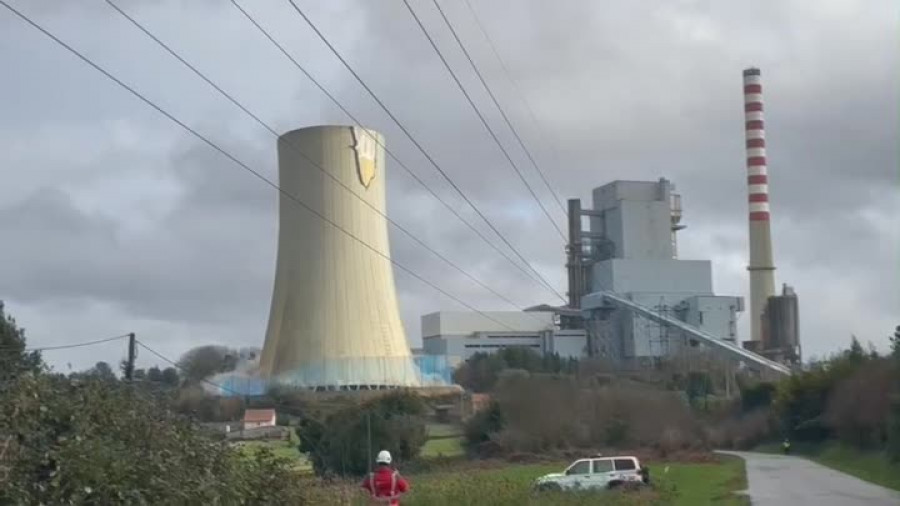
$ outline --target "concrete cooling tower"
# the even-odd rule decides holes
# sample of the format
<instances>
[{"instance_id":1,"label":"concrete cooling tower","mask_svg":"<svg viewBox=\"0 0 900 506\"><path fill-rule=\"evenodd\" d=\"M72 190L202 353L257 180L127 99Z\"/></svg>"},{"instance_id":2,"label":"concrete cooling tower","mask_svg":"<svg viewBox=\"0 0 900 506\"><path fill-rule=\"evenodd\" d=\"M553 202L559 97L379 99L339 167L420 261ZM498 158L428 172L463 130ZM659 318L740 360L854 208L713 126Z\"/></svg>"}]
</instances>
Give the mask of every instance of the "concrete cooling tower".
<instances>
[{"instance_id":1,"label":"concrete cooling tower","mask_svg":"<svg viewBox=\"0 0 900 506\"><path fill-rule=\"evenodd\" d=\"M400 318L390 257L385 207L385 161L382 136L374 131L342 126L316 126L288 132L279 138L278 149L280 186L286 192L320 212L344 230L323 220L284 195L280 195L277 264L270 316L260 367L263 376L276 383L315 389L352 389L418 385L418 378Z\"/></svg>"}]
</instances>

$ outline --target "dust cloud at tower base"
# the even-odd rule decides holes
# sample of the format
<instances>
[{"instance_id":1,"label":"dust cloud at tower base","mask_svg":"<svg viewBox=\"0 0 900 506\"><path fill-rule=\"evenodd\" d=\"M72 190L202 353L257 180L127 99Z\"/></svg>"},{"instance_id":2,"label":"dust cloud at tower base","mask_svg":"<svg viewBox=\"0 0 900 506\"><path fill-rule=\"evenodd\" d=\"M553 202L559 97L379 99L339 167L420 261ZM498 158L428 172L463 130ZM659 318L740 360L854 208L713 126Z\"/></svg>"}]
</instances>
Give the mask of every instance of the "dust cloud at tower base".
<instances>
[{"instance_id":1,"label":"dust cloud at tower base","mask_svg":"<svg viewBox=\"0 0 900 506\"><path fill-rule=\"evenodd\" d=\"M282 194L279 199L279 228L276 273L269 322L260 363L260 373L267 381L307 388L372 388L421 385L420 372L413 362L399 313L390 255L385 208L384 140L378 132L343 126L317 126L292 131L281 136L278 143L279 181L282 190L315 209L345 230L335 227ZM316 164L342 183L343 187L325 174Z\"/></svg>"}]
</instances>

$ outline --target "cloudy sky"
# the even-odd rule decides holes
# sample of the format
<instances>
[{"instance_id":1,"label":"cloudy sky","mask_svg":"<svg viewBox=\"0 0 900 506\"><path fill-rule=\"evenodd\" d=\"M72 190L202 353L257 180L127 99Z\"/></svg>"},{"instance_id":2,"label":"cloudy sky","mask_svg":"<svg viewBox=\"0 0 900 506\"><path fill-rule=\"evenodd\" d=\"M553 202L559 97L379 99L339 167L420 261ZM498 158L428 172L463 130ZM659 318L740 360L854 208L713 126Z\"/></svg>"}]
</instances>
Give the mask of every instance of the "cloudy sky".
<instances>
[{"instance_id":1,"label":"cloudy sky","mask_svg":"<svg viewBox=\"0 0 900 506\"><path fill-rule=\"evenodd\" d=\"M894 0L757 1L470 1L517 83L513 87L463 1L440 1L559 196L588 198L591 188L615 179L671 179L683 195L687 228L680 237L681 257L712 259L716 292L747 296L747 240L741 69L753 65L763 68L777 283L793 284L801 297L801 333L806 354L822 355L845 345L852 334L885 350L890 330L899 322L900 182L898 178L898 9ZM268 316L276 246L276 193L0 7L0 112L0 297L27 332L30 346L60 345L130 332L171 358L198 344L261 345ZM323 2L297 1L425 148L535 266L563 292L563 248L555 232L477 119L400 0ZM268 177L276 178L275 139L162 50L101 0L55 1L9 0L12 5ZM118 0L122 7L276 130L350 121L227 1ZM357 117L385 134L390 147L406 164L473 223L478 220L284 0L245 2L251 14ZM389 164L389 215L522 307L555 300L481 241L394 164ZM430 0L410 1L505 145L562 227L562 216L475 77ZM480 309L513 309L392 229L394 258ZM406 274L395 272L409 341L418 346L421 313L462 308ZM123 341L44 354L59 369L88 367L99 359L117 363L124 353ZM143 352L140 365L156 363Z\"/></svg>"}]
</instances>

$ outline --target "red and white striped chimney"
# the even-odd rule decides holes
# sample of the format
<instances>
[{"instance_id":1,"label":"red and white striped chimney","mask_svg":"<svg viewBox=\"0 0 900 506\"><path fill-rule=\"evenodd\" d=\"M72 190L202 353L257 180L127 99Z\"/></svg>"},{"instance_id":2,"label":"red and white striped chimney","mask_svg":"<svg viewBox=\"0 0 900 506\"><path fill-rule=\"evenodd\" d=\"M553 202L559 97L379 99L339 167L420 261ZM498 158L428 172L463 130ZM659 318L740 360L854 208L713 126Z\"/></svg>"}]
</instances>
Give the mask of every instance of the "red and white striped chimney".
<instances>
[{"instance_id":1,"label":"red and white striped chimney","mask_svg":"<svg viewBox=\"0 0 900 506\"><path fill-rule=\"evenodd\" d=\"M747 68L743 72L746 150L746 160L748 175L749 229L750 256L748 269L750 273L751 340L760 351L766 348L766 343L762 343L763 335L761 318L769 297L775 295L774 268L771 239L768 182L762 90L760 70L756 68Z\"/></svg>"}]
</instances>

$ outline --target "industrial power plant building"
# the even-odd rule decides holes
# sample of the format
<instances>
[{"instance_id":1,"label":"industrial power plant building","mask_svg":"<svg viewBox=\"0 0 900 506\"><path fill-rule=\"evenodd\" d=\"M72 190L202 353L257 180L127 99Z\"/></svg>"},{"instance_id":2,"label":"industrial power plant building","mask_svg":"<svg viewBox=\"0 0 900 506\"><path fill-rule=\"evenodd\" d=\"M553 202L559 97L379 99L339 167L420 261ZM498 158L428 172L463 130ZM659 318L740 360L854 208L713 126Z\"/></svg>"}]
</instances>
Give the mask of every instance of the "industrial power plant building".
<instances>
[{"instance_id":1,"label":"industrial power plant building","mask_svg":"<svg viewBox=\"0 0 900 506\"><path fill-rule=\"evenodd\" d=\"M593 207L579 212L589 217L590 231L580 232L581 240L576 243L577 268L586 279L583 294L572 294L579 298L593 335L594 354L628 364L636 361L648 366L652 359L674 354L690 341L679 329L644 318L632 311L610 309L605 298L591 294L601 291L614 293L634 303L672 317L731 344L737 344L736 315L745 308L742 297L714 295L711 261L679 259L677 253L677 232L683 229L681 199L669 181L662 179L656 182L616 181L593 190Z\"/></svg>"},{"instance_id":2,"label":"industrial power plant building","mask_svg":"<svg viewBox=\"0 0 900 506\"><path fill-rule=\"evenodd\" d=\"M569 299L564 307L541 305L522 312L438 312L422 316L422 353L411 353L400 317L389 248L385 199L385 153L383 136L371 130L345 126L319 126L290 131L279 138L278 149L280 187L278 253L270 316L257 376L225 379L232 390L261 391L272 383L312 389L343 390L416 387L449 383L453 366L477 353L515 346L564 357L600 357L626 368L650 367L662 359L702 347L761 372L787 374L800 360L797 295L786 285L781 295L775 295L761 81L759 69L747 69L743 76L750 246L751 337L742 343L737 336L737 315L745 309L742 297L714 294L711 261L678 258L678 233L683 229L681 197L669 181L614 181L593 190L589 207L583 208L580 199L568 200L569 240L565 251Z\"/></svg>"},{"instance_id":3,"label":"industrial power plant building","mask_svg":"<svg viewBox=\"0 0 900 506\"><path fill-rule=\"evenodd\" d=\"M473 312L440 312L422 316L422 339L425 353L467 358L477 352L491 352L503 347L522 346L543 353L556 353L563 357L604 357L624 365L648 365L655 359L675 354L690 340L684 333L668 324L651 321L636 312L612 308L603 297L591 294L599 291L612 292L637 304L676 319L733 346L737 343L736 318L744 306L742 297L714 295L712 283L712 268L709 260L678 260L676 232L684 228L681 222L681 200L668 180L655 181L615 181L593 190L593 208L582 210L579 200L570 201L571 222L581 222L581 216L589 217L590 229L585 231L575 224L570 245L570 308L552 308L548 311L490 312L487 316ZM588 324L577 328L562 324L563 319L571 319L573 306L577 315Z\"/></svg>"},{"instance_id":4,"label":"industrial power plant building","mask_svg":"<svg viewBox=\"0 0 900 506\"><path fill-rule=\"evenodd\" d=\"M496 351L501 348L516 347L528 348L540 354L557 354L564 358L579 358L586 355L588 343L586 333L583 329L559 329L557 314L551 311L498 312L438 312L424 315L421 319L423 351L426 355L451 357L453 363L469 360L475 353Z\"/></svg>"}]
</instances>

